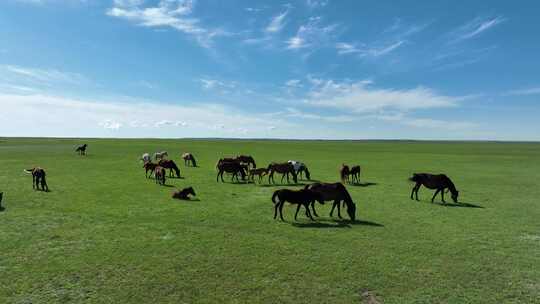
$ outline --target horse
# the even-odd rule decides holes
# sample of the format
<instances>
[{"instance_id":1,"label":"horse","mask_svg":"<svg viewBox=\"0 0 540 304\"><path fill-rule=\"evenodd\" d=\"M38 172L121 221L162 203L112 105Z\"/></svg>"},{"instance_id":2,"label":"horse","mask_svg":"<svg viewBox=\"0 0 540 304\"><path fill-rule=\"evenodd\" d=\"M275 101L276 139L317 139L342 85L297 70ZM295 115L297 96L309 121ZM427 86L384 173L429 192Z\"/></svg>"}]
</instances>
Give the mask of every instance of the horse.
<instances>
[{"instance_id":1,"label":"horse","mask_svg":"<svg viewBox=\"0 0 540 304\"><path fill-rule=\"evenodd\" d=\"M347 190L343 184L338 182L339 183L316 183L306 186L305 189L309 189L318 193L322 196L322 201L334 201L330 214L331 218L333 216L333 212L336 207L338 208L338 217L342 219L340 212L341 207L340 204L342 200L347 207L347 212L350 218L353 222L356 218L356 206ZM315 210L314 205L314 201L311 204L314 216L318 216Z\"/></svg>"},{"instance_id":2,"label":"horse","mask_svg":"<svg viewBox=\"0 0 540 304\"><path fill-rule=\"evenodd\" d=\"M184 200L188 200L190 199L189 195L197 196L196 195L194 189L191 187L187 187L189 188L185 188L179 191L174 191L171 198Z\"/></svg>"},{"instance_id":3,"label":"horse","mask_svg":"<svg viewBox=\"0 0 540 304\"><path fill-rule=\"evenodd\" d=\"M412 190L410 198L413 199L413 194L416 194L416 199L418 202L418 194L419 188L423 185L429 189L437 189L431 200L432 204L435 198L440 191L441 195L442 203L446 203L444 199L445 188L446 190L451 192L451 197L454 202L458 203L459 192L450 178L443 174L434 175L427 173L414 173L412 177L408 179L416 183Z\"/></svg>"},{"instance_id":4,"label":"horse","mask_svg":"<svg viewBox=\"0 0 540 304\"><path fill-rule=\"evenodd\" d=\"M150 178L155 169L158 165L149 161L144 163L143 167L145 170L145 175L148 179L148 173L150 170Z\"/></svg>"},{"instance_id":5,"label":"horse","mask_svg":"<svg viewBox=\"0 0 540 304\"><path fill-rule=\"evenodd\" d=\"M240 173L242 180L245 181L246 175L246 171L245 173L246 166L237 161L225 161L221 158L216 165L218 172L216 179L217 183L219 181L219 177L221 177L221 181L224 182L223 177L223 173L227 172L232 174L231 182L232 181L236 178L237 182L238 180L238 173Z\"/></svg>"},{"instance_id":6,"label":"horse","mask_svg":"<svg viewBox=\"0 0 540 304\"><path fill-rule=\"evenodd\" d=\"M46 174L45 170L39 167L35 167L35 168L23 170L27 173L32 175L33 181L32 183L33 189L40 190L40 185L42 191L47 191L48 193L49 189L46 180Z\"/></svg>"},{"instance_id":7,"label":"horse","mask_svg":"<svg viewBox=\"0 0 540 304\"><path fill-rule=\"evenodd\" d=\"M360 179L361 167L358 165L354 166L352 166L350 170L349 175L351 175L352 176L351 183L355 184L355 183L359 184L360 183Z\"/></svg>"},{"instance_id":8,"label":"horse","mask_svg":"<svg viewBox=\"0 0 540 304\"><path fill-rule=\"evenodd\" d=\"M151 158L149 153L145 153L141 156L140 161L143 161L143 163L147 163L151 161Z\"/></svg>"},{"instance_id":9,"label":"horse","mask_svg":"<svg viewBox=\"0 0 540 304\"><path fill-rule=\"evenodd\" d=\"M75 151L79 153L79 155L86 155L87 144L83 144L83 145L77 147Z\"/></svg>"},{"instance_id":10,"label":"horse","mask_svg":"<svg viewBox=\"0 0 540 304\"><path fill-rule=\"evenodd\" d=\"M297 176L302 177L302 176L304 172L307 179L308 180L310 180L310 173L307 167L304 163L298 161L290 160L287 162L292 165L293 165L295 171L297 175Z\"/></svg>"},{"instance_id":11,"label":"horse","mask_svg":"<svg viewBox=\"0 0 540 304\"><path fill-rule=\"evenodd\" d=\"M235 159L241 163L243 164L247 164L249 169L250 164L254 168L256 168L256 164L253 157L248 155L240 155L235 158Z\"/></svg>"},{"instance_id":12,"label":"horse","mask_svg":"<svg viewBox=\"0 0 540 304\"><path fill-rule=\"evenodd\" d=\"M197 167L196 160L192 153L183 153L181 157L185 162L185 166L189 166L189 162L191 162L191 164L193 167Z\"/></svg>"},{"instance_id":13,"label":"horse","mask_svg":"<svg viewBox=\"0 0 540 304\"><path fill-rule=\"evenodd\" d=\"M340 177L342 182L344 182L348 181L350 173L350 169L348 165L342 164L342 166L340 170Z\"/></svg>"},{"instance_id":14,"label":"horse","mask_svg":"<svg viewBox=\"0 0 540 304\"><path fill-rule=\"evenodd\" d=\"M278 208L281 220L284 221L282 210L285 203L286 202L297 205L295 216L296 221L298 213L301 206L305 206L304 207L306 211L306 216L310 218L313 221L309 208L309 204L315 201L322 201L322 198L320 194L314 191L307 189L294 190L286 189L281 189L274 192L271 199L274 204L274 218L276 220Z\"/></svg>"},{"instance_id":15,"label":"horse","mask_svg":"<svg viewBox=\"0 0 540 304\"><path fill-rule=\"evenodd\" d=\"M173 170L175 173L177 178L180 178L180 170L176 164L173 160L161 159L158 163L158 165L166 169L169 169L169 177L172 177L173 175Z\"/></svg>"},{"instance_id":16,"label":"horse","mask_svg":"<svg viewBox=\"0 0 540 304\"><path fill-rule=\"evenodd\" d=\"M165 151L160 151L162 152L158 152L154 153L154 160L159 160L157 159L161 160L165 158L168 158L168 153Z\"/></svg>"},{"instance_id":17,"label":"horse","mask_svg":"<svg viewBox=\"0 0 540 304\"><path fill-rule=\"evenodd\" d=\"M0 192L0 211L3 211L4 209L2 206L1 201L2 203L3 196L3 192Z\"/></svg>"},{"instance_id":18,"label":"horse","mask_svg":"<svg viewBox=\"0 0 540 304\"><path fill-rule=\"evenodd\" d=\"M165 185L166 179L166 169L160 166L156 166L155 170L154 171L155 180L156 184Z\"/></svg>"},{"instance_id":19,"label":"horse","mask_svg":"<svg viewBox=\"0 0 540 304\"><path fill-rule=\"evenodd\" d=\"M277 172L282 174L281 182L283 183L283 180L286 175L287 181L288 184L289 182L289 173L293 176L293 180L296 185L297 181L297 175L294 169L293 165L292 165L288 163L271 163L268 167L269 175L268 182L272 181L272 183L275 183L274 178L274 173Z\"/></svg>"},{"instance_id":20,"label":"horse","mask_svg":"<svg viewBox=\"0 0 540 304\"><path fill-rule=\"evenodd\" d=\"M248 180L252 180L254 183L254 176L257 175L259 180L259 184L261 181L263 176L269 173L267 168L256 168L254 169L250 169L249 171Z\"/></svg>"}]
</instances>

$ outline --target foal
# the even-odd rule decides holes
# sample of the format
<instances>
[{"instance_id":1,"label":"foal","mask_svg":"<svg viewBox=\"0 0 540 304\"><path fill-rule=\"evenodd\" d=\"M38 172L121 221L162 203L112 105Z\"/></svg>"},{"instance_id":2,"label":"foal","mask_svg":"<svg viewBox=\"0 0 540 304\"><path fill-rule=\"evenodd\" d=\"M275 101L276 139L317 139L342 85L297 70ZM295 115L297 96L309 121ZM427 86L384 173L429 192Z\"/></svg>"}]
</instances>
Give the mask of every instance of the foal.
<instances>
[{"instance_id":1,"label":"foal","mask_svg":"<svg viewBox=\"0 0 540 304\"><path fill-rule=\"evenodd\" d=\"M148 179L148 172L150 172L150 178L153 172L154 173L155 170L158 165L149 161L144 163L143 167L145 170L145 175Z\"/></svg>"},{"instance_id":2,"label":"foal","mask_svg":"<svg viewBox=\"0 0 540 304\"><path fill-rule=\"evenodd\" d=\"M155 179L156 183L161 185L165 185L166 177L166 172L165 168L161 167L162 166L157 166L154 171Z\"/></svg>"},{"instance_id":3,"label":"foal","mask_svg":"<svg viewBox=\"0 0 540 304\"><path fill-rule=\"evenodd\" d=\"M250 169L248 179L254 182L254 176L256 175L258 176L259 184L262 180L262 177L267 174L268 174L268 169L266 168L258 168L254 169Z\"/></svg>"},{"instance_id":4,"label":"foal","mask_svg":"<svg viewBox=\"0 0 540 304\"><path fill-rule=\"evenodd\" d=\"M25 170L26 173L32 174L33 180L33 189L40 190L40 185L42 191L49 191L49 189L46 180L46 175L45 170L39 167L35 167L35 168Z\"/></svg>"},{"instance_id":5,"label":"foal","mask_svg":"<svg viewBox=\"0 0 540 304\"><path fill-rule=\"evenodd\" d=\"M299 211L301 206L304 206L306 214L311 220L314 220L310 212L309 208L309 204L317 200L321 203L322 199L321 195L314 191L307 189L295 190L285 189L275 190L272 197L272 201L274 204L275 213L274 211L274 219L276 219L278 208L281 220L284 221L282 210L285 203L286 202L297 205L295 216L295 220L297 220L297 215Z\"/></svg>"}]
</instances>

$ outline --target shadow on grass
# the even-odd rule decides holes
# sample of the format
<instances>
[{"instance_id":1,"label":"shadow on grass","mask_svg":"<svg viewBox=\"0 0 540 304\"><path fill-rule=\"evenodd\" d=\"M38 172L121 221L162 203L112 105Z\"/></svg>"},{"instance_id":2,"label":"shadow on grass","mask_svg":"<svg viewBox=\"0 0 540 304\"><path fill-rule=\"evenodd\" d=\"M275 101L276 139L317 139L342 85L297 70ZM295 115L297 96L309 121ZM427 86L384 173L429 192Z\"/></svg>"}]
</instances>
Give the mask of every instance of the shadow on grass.
<instances>
[{"instance_id":1,"label":"shadow on grass","mask_svg":"<svg viewBox=\"0 0 540 304\"><path fill-rule=\"evenodd\" d=\"M484 209L485 207L478 205L470 203L445 203L439 202L441 203L436 202L435 204L445 207L452 207L471 208L477 208Z\"/></svg>"},{"instance_id":2,"label":"shadow on grass","mask_svg":"<svg viewBox=\"0 0 540 304\"><path fill-rule=\"evenodd\" d=\"M3 206L0 205L0 212L2 212L6 210Z\"/></svg>"},{"instance_id":3,"label":"shadow on grass","mask_svg":"<svg viewBox=\"0 0 540 304\"><path fill-rule=\"evenodd\" d=\"M257 184L258 186L265 187L276 187L293 186L304 186L309 184L303 183L286 183L284 184Z\"/></svg>"},{"instance_id":4,"label":"shadow on grass","mask_svg":"<svg viewBox=\"0 0 540 304\"><path fill-rule=\"evenodd\" d=\"M384 227L384 225L374 222L362 220L356 220L354 221L342 219L344 220L330 219L324 219L322 220L304 223L293 222L292 225L299 228L352 228L353 225L358 225L376 227Z\"/></svg>"},{"instance_id":5,"label":"shadow on grass","mask_svg":"<svg viewBox=\"0 0 540 304\"><path fill-rule=\"evenodd\" d=\"M376 185L379 183L367 182L365 183L357 183L349 184L350 186L361 187L367 187Z\"/></svg>"},{"instance_id":6,"label":"shadow on grass","mask_svg":"<svg viewBox=\"0 0 540 304\"><path fill-rule=\"evenodd\" d=\"M197 202L202 201L198 198L191 198L189 199L175 199L182 202Z\"/></svg>"}]
</instances>

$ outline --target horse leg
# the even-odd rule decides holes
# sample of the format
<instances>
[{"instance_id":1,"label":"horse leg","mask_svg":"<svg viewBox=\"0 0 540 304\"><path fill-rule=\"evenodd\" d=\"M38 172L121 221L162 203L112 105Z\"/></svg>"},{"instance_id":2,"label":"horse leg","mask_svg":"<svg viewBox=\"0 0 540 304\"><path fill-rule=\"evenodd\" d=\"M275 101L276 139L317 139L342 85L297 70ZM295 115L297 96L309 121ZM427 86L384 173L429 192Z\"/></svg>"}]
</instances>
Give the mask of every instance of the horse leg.
<instances>
[{"instance_id":1,"label":"horse leg","mask_svg":"<svg viewBox=\"0 0 540 304\"><path fill-rule=\"evenodd\" d=\"M340 202L336 200L335 202L334 200L334 202L331 209L330 216L331 217L333 217L333 213L336 206L336 205Z\"/></svg>"},{"instance_id":2,"label":"horse leg","mask_svg":"<svg viewBox=\"0 0 540 304\"><path fill-rule=\"evenodd\" d=\"M446 204L445 200L444 199L444 188L440 190L441 194L441 198L443 203Z\"/></svg>"},{"instance_id":3,"label":"horse leg","mask_svg":"<svg viewBox=\"0 0 540 304\"><path fill-rule=\"evenodd\" d=\"M440 189L437 189L435 193L432 198L431 202L433 203L435 198L440 191Z\"/></svg>"},{"instance_id":4,"label":"horse leg","mask_svg":"<svg viewBox=\"0 0 540 304\"><path fill-rule=\"evenodd\" d=\"M313 201L312 203L311 201L311 205L312 211L314 216L318 217L318 214L316 212L315 207L314 209L315 201Z\"/></svg>"},{"instance_id":5,"label":"horse leg","mask_svg":"<svg viewBox=\"0 0 540 304\"><path fill-rule=\"evenodd\" d=\"M304 204L304 206L306 210L306 216L308 216L313 222L314 220L310 212L309 207L309 203L305 203L307 204Z\"/></svg>"},{"instance_id":6,"label":"horse leg","mask_svg":"<svg viewBox=\"0 0 540 304\"><path fill-rule=\"evenodd\" d=\"M278 210L280 203L280 202L276 203L274 205L274 219L276 219Z\"/></svg>"},{"instance_id":7,"label":"horse leg","mask_svg":"<svg viewBox=\"0 0 540 304\"><path fill-rule=\"evenodd\" d=\"M282 211L285 201L281 202L280 201L279 211L281 220L284 221L285 221L283 217Z\"/></svg>"},{"instance_id":8,"label":"horse leg","mask_svg":"<svg viewBox=\"0 0 540 304\"><path fill-rule=\"evenodd\" d=\"M337 203L338 216L341 220L342 218L342 217L340 213L341 205L341 201L338 200Z\"/></svg>"},{"instance_id":9,"label":"horse leg","mask_svg":"<svg viewBox=\"0 0 540 304\"><path fill-rule=\"evenodd\" d=\"M295 214L295 222L297 219L297 215L302 205L300 204L298 204Z\"/></svg>"},{"instance_id":10,"label":"horse leg","mask_svg":"<svg viewBox=\"0 0 540 304\"><path fill-rule=\"evenodd\" d=\"M415 195L416 197L416 201L419 201L418 194L418 192L421 186L421 184L418 184L416 187Z\"/></svg>"}]
</instances>

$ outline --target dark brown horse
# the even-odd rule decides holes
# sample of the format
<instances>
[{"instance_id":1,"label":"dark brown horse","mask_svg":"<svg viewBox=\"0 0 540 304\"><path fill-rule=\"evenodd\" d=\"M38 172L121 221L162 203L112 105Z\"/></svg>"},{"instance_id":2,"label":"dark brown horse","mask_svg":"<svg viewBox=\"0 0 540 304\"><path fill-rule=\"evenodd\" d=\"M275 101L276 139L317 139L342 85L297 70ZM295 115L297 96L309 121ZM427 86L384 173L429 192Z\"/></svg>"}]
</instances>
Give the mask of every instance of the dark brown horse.
<instances>
[{"instance_id":1,"label":"dark brown horse","mask_svg":"<svg viewBox=\"0 0 540 304\"><path fill-rule=\"evenodd\" d=\"M245 164L249 167L248 168L251 166L254 168L256 168L256 164L253 157L248 155L240 155L235 158L235 159L240 162L240 163Z\"/></svg>"},{"instance_id":2,"label":"dark brown horse","mask_svg":"<svg viewBox=\"0 0 540 304\"><path fill-rule=\"evenodd\" d=\"M235 179L239 182L238 175L239 174L241 175L242 181L245 181L246 177L246 166L237 161L225 161L224 159L220 159L216 165L216 167L218 171L218 173L216 177L216 181L219 181L220 176L221 177L221 181L224 182L223 177L224 172L232 174L231 182Z\"/></svg>"},{"instance_id":3,"label":"dark brown horse","mask_svg":"<svg viewBox=\"0 0 540 304\"><path fill-rule=\"evenodd\" d=\"M250 169L249 171L248 180L250 180L254 182L254 177L257 176L258 176L259 184L262 180L262 177L267 174L268 174L268 169L266 168L257 168L253 169Z\"/></svg>"},{"instance_id":4,"label":"dark brown horse","mask_svg":"<svg viewBox=\"0 0 540 304\"><path fill-rule=\"evenodd\" d=\"M169 169L169 177L173 177L173 170L176 175L177 178L180 178L180 170L176 164L173 160L163 159L161 159L158 163L158 165L166 169Z\"/></svg>"},{"instance_id":5,"label":"dark brown horse","mask_svg":"<svg viewBox=\"0 0 540 304\"><path fill-rule=\"evenodd\" d=\"M359 183L360 183L360 179L361 167L357 165L350 167L348 165L342 164L342 166L340 170L340 177L342 182Z\"/></svg>"},{"instance_id":6,"label":"dark brown horse","mask_svg":"<svg viewBox=\"0 0 540 304\"><path fill-rule=\"evenodd\" d=\"M185 162L185 166L189 166L190 161L193 167L197 167L197 165L195 157L190 153L183 153L181 157Z\"/></svg>"},{"instance_id":7,"label":"dark brown horse","mask_svg":"<svg viewBox=\"0 0 540 304\"><path fill-rule=\"evenodd\" d=\"M190 199L189 195L197 196L196 195L194 190L192 187L188 187L178 191L174 191L172 195L172 198L184 200L188 200Z\"/></svg>"},{"instance_id":8,"label":"dark brown horse","mask_svg":"<svg viewBox=\"0 0 540 304\"><path fill-rule=\"evenodd\" d=\"M37 167L30 169L26 169L25 172L31 174L33 178L33 189L40 190L40 185L42 191L49 191L49 189L46 180L46 174L45 170L39 167Z\"/></svg>"},{"instance_id":9,"label":"dark brown horse","mask_svg":"<svg viewBox=\"0 0 540 304\"><path fill-rule=\"evenodd\" d=\"M413 194L416 194L416 199L418 202L418 194L419 188L423 185L429 189L437 189L433 196L431 200L432 204L439 191L441 194L442 203L446 203L444 199L445 188L446 190L451 192L451 197L454 202L458 203L459 192L456 188L453 182L446 175L442 174L435 175L426 173L414 173L410 180L416 183L412 190L410 198L413 199Z\"/></svg>"},{"instance_id":10,"label":"dark brown horse","mask_svg":"<svg viewBox=\"0 0 540 304\"><path fill-rule=\"evenodd\" d=\"M1 203L2 203L3 196L3 192L0 192L0 211L2 211L5 209L3 208Z\"/></svg>"},{"instance_id":11,"label":"dark brown horse","mask_svg":"<svg viewBox=\"0 0 540 304\"><path fill-rule=\"evenodd\" d=\"M348 165L342 164L342 167L340 169L340 178L342 182L347 182L350 174L350 169Z\"/></svg>"},{"instance_id":12,"label":"dark brown horse","mask_svg":"<svg viewBox=\"0 0 540 304\"><path fill-rule=\"evenodd\" d=\"M157 184L164 185L165 185L166 179L166 171L164 167L158 166L157 166L154 171L155 180Z\"/></svg>"},{"instance_id":13,"label":"dark brown horse","mask_svg":"<svg viewBox=\"0 0 540 304\"><path fill-rule=\"evenodd\" d=\"M145 175L148 179L148 172L150 172L150 177L151 177L155 170L155 169L158 165L149 161L144 163L143 167L145 170Z\"/></svg>"},{"instance_id":14,"label":"dark brown horse","mask_svg":"<svg viewBox=\"0 0 540 304\"><path fill-rule=\"evenodd\" d=\"M278 210L279 208L279 214L282 221L284 221L282 210L285 203L286 202L297 205L295 216L295 220L297 219L297 215L301 206L305 206L304 207L306 211L306 216L313 220L309 208L309 204L314 202L315 200L322 201L321 195L318 193L311 190L306 189L296 190L284 189L280 189L275 191L272 196L272 201L274 204L275 213L274 211L274 219L276 219Z\"/></svg>"},{"instance_id":15,"label":"dark brown horse","mask_svg":"<svg viewBox=\"0 0 540 304\"><path fill-rule=\"evenodd\" d=\"M297 175L293 165L289 163L285 162L287 163L271 163L267 168L269 173L268 176L269 176L268 180L269 184L270 182L275 183L274 178L274 173L276 172L282 174L281 183L283 183L283 180L286 175L287 183L289 183L289 174L291 174L293 178L294 183L296 184L297 182Z\"/></svg>"},{"instance_id":16,"label":"dark brown horse","mask_svg":"<svg viewBox=\"0 0 540 304\"><path fill-rule=\"evenodd\" d=\"M352 166L350 170L349 174L352 178L351 179L351 183L355 183L359 184L360 183L360 179L361 167L358 165L354 166Z\"/></svg>"},{"instance_id":17,"label":"dark brown horse","mask_svg":"<svg viewBox=\"0 0 540 304\"><path fill-rule=\"evenodd\" d=\"M336 207L338 208L338 217L341 218L340 209L341 208L340 203L343 202L346 206L348 215L353 222L356 218L356 206L346 188L342 183L313 183L315 184L308 185L304 188L314 191L318 193L322 196L322 201L334 201L330 214L331 218L333 216L333 212ZM314 215L318 216L315 210L314 206L314 202L312 202L311 205Z\"/></svg>"},{"instance_id":18,"label":"dark brown horse","mask_svg":"<svg viewBox=\"0 0 540 304\"><path fill-rule=\"evenodd\" d=\"M85 145L78 146L75 151L79 153L79 155L86 155L87 144L83 144Z\"/></svg>"}]
</instances>

